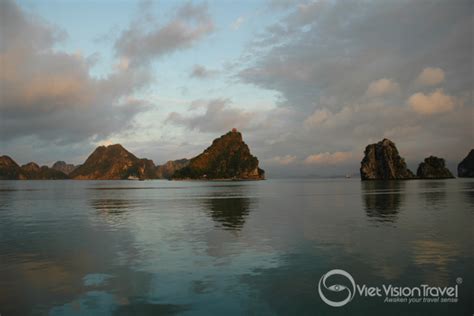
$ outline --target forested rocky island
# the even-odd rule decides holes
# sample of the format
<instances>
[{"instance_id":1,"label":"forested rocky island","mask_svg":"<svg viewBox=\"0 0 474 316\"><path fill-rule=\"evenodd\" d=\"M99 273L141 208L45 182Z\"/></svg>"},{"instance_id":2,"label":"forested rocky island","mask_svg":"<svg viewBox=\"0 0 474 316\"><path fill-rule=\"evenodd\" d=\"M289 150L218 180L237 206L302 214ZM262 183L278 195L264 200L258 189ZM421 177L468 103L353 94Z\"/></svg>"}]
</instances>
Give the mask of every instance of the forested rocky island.
<instances>
[{"instance_id":1,"label":"forested rocky island","mask_svg":"<svg viewBox=\"0 0 474 316\"><path fill-rule=\"evenodd\" d=\"M259 159L252 155L240 132L234 129L214 140L214 142L200 154L190 159L185 158L168 161L161 165L156 165L151 159L139 158L119 144L97 147L90 155L83 164L75 166L59 160L50 167L46 166L40 166L33 162L20 166L9 156L0 156L0 180L62 180L66 179L89 180L138 180L159 179L182 180L261 180L265 179L265 171L259 167ZM455 177L446 166L444 159L434 156L427 157L419 165L415 174L408 168L404 158L400 154L394 142L385 138L379 142L367 145L364 152L364 157L361 162L360 173L361 180L399 180L422 179L446 179ZM458 177L474 177L474 148L458 165Z\"/></svg>"},{"instance_id":2,"label":"forested rocky island","mask_svg":"<svg viewBox=\"0 0 474 316\"><path fill-rule=\"evenodd\" d=\"M258 159L250 153L248 145L243 141L241 133L234 129L213 141L212 145L201 154L191 159L181 159L169 161L162 165L156 165L151 159L139 158L119 144L97 147L82 165L76 166L60 161L56 162L51 168L47 166L40 166L33 162L20 166L9 156L0 156L0 180L51 180L64 179L87 180L127 180L170 179L228 180L264 180L264 171L260 169Z\"/></svg>"},{"instance_id":3,"label":"forested rocky island","mask_svg":"<svg viewBox=\"0 0 474 316\"><path fill-rule=\"evenodd\" d=\"M364 157L361 163L360 172L361 180L400 180L423 179L444 179L455 178L450 171L445 165L445 159L434 156L430 156L426 158L418 166L416 175L408 168L404 158L400 156L399 152L394 142L388 139L384 139L381 141L367 146L364 152ZM464 174L469 177L469 169L474 176L473 164L469 165L469 155L474 159L474 150L469 154L460 164L458 168L458 174Z\"/></svg>"}]
</instances>

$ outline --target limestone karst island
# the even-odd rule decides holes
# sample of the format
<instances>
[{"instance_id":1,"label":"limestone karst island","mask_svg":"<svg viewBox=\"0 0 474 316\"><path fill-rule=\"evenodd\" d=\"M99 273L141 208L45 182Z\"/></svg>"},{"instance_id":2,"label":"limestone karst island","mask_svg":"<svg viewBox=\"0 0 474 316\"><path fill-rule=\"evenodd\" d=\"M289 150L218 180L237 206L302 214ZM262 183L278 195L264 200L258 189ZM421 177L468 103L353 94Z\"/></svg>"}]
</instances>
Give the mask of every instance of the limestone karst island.
<instances>
[{"instance_id":1,"label":"limestone karst island","mask_svg":"<svg viewBox=\"0 0 474 316\"><path fill-rule=\"evenodd\" d=\"M20 166L9 156L0 156L0 180L50 180L65 179L88 180L144 180L148 179L205 180L262 180L266 177L264 170L260 169L258 159L250 153L248 145L243 141L241 133L235 129L214 140L212 144L200 154L194 158L169 161L162 165L155 165L152 160L137 157L119 144L97 147L82 165L76 166L60 161L56 162L51 168L47 166L40 166L33 162Z\"/></svg>"},{"instance_id":2,"label":"limestone karst island","mask_svg":"<svg viewBox=\"0 0 474 316\"><path fill-rule=\"evenodd\" d=\"M0 0L0 316L47 315L55 316L266 315L435 316L474 315L474 119L474 0Z\"/></svg>"},{"instance_id":3,"label":"limestone karst island","mask_svg":"<svg viewBox=\"0 0 474 316\"><path fill-rule=\"evenodd\" d=\"M364 152L364 157L361 163L360 172L361 180L398 180L421 179L445 179L454 178L453 175L445 165L445 160L434 156L430 156L426 158L419 164L416 175L408 168L404 158L401 157L395 144L390 139L384 139L377 143L368 145ZM474 150L471 150L467 157L458 165L458 177L474 177Z\"/></svg>"},{"instance_id":4,"label":"limestone karst island","mask_svg":"<svg viewBox=\"0 0 474 316\"><path fill-rule=\"evenodd\" d=\"M152 160L144 158L138 158L119 144L97 147L83 164L77 166L60 161L55 162L51 167L39 165L33 162L20 166L9 156L0 156L0 180L62 180L66 179L85 180L141 180L158 179L181 180L261 180L265 179L265 171L259 167L259 160L251 154L248 145L243 141L242 134L234 128L224 135L214 140L211 145L200 154L190 159L181 159L169 161L162 165L156 165ZM447 179L455 177L446 166L443 158L432 156L427 157L419 164L416 174L408 169L405 159L401 157L395 144L388 139L366 146L360 169L361 180L399 180L422 179ZM474 177L474 148L458 165L458 177Z\"/></svg>"}]
</instances>

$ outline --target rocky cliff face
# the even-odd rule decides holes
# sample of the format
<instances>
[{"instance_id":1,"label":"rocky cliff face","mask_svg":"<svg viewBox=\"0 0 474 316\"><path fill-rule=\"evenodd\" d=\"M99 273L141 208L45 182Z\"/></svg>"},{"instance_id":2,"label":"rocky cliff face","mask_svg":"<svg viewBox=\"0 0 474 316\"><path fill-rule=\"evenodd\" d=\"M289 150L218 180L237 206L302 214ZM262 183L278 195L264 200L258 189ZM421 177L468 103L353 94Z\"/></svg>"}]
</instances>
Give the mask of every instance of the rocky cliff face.
<instances>
[{"instance_id":1,"label":"rocky cliff face","mask_svg":"<svg viewBox=\"0 0 474 316\"><path fill-rule=\"evenodd\" d=\"M459 164L457 169L458 173L458 177L474 177L474 149L472 149L469 153Z\"/></svg>"},{"instance_id":2,"label":"rocky cliff face","mask_svg":"<svg viewBox=\"0 0 474 316\"><path fill-rule=\"evenodd\" d=\"M8 156L0 156L0 180L14 180L23 179L26 178L22 175L20 166L11 158Z\"/></svg>"},{"instance_id":3,"label":"rocky cliff face","mask_svg":"<svg viewBox=\"0 0 474 316\"><path fill-rule=\"evenodd\" d=\"M411 179L415 177L413 173L407 168L405 161L400 155L394 143L388 139L384 139L376 144L371 144L366 147L361 165L360 172L362 180L378 180L401 179Z\"/></svg>"},{"instance_id":4,"label":"rocky cliff face","mask_svg":"<svg viewBox=\"0 0 474 316\"><path fill-rule=\"evenodd\" d=\"M25 173L36 174L34 173L38 173L42 170L41 169L38 164L37 164L33 162L30 162L21 166L21 170Z\"/></svg>"},{"instance_id":5,"label":"rocky cliff face","mask_svg":"<svg viewBox=\"0 0 474 316\"><path fill-rule=\"evenodd\" d=\"M176 171L187 166L188 165L190 160L186 159L178 159L180 160L169 161L162 165L156 167L156 177L160 179L168 179L172 178L172 177Z\"/></svg>"},{"instance_id":6,"label":"rocky cliff face","mask_svg":"<svg viewBox=\"0 0 474 316\"><path fill-rule=\"evenodd\" d=\"M251 154L248 146L243 142L241 132L234 130L214 140L211 146L206 149L203 153L191 159L188 165L181 169L177 170L173 176L174 179L231 179L254 180L259 180L264 179L264 171L258 167L258 159Z\"/></svg>"},{"instance_id":7,"label":"rocky cliff face","mask_svg":"<svg viewBox=\"0 0 474 316\"><path fill-rule=\"evenodd\" d=\"M45 166L39 167L34 161L29 163L21 166L21 173L25 179L32 180L49 180L68 179L68 176L64 173L60 171Z\"/></svg>"},{"instance_id":8,"label":"rocky cliff face","mask_svg":"<svg viewBox=\"0 0 474 316\"><path fill-rule=\"evenodd\" d=\"M136 177L140 179L156 179L156 167L153 161L149 159L142 158L137 161L130 169L130 176L132 177Z\"/></svg>"},{"instance_id":9,"label":"rocky cliff face","mask_svg":"<svg viewBox=\"0 0 474 316\"><path fill-rule=\"evenodd\" d=\"M83 165L71 172L70 177L76 179L94 179L113 180L134 178L141 179L149 179L155 177L155 165L151 160L145 159L140 159L128 151L119 144L98 147L87 159Z\"/></svg>"},{"instance_id":10,"label":"rocky cliff face","mask_svg":"<svg viewBox=\"0 0 474 316\"><path fill-rule=\"evenodd\" d=\"M424 179L439 179L454 178L451 172L445 166L445 160L434 156L431 156L424 159L424 162L420 163L420 164L417 170L417 177Z\"/></svg>"},{"instance_id":11,"label":"rocky cliff face","mask_svg":"<svg viewBox=\"0 0 474 316\"><path fill-rule=\"evenodd\" d=\"M69 174L77 168L78 167L72 164L67 164L63 161L58 161L53 164L52 169L62 172L67 175Z\"/></svg>"}]
</instances>

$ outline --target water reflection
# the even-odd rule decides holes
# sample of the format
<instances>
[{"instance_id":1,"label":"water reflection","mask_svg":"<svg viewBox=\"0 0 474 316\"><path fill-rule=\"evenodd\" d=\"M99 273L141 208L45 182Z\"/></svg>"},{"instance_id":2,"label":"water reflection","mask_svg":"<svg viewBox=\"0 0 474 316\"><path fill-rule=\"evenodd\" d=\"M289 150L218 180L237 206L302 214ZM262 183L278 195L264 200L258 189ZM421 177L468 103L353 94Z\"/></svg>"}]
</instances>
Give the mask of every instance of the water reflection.
<instances>
[{"instance_id":1,"label":"water reflection","mask_svg":"<svg viewBox=\"0 0 474 316\"><path fill-rule=\"evenodd\" d=\"M141 301L134 301L130 304L121 306L114 311L114 315L174 315L182 313L190 309L187 305L172 304L157 304L149 303Z\"/></svg>"},{"instance_id":2,"label":"water reflection","mask_svg":"<svg viewBox=\"0 0 474 316\"><path fill-rule=\"evenodd\" d=\"M459 251L456 245L444 241L428 240L415 240L413 243L413 260L416 265L421 267L424 272L426 279L428 283L440 285L447 284L449 279L451 270L450 269L453 263L459 256Z\"/></svg>"},{"instance_id":3,"label":"water reflection","mask_svg":"<svg viewBox=\"0 0 474 316\"><path fill-rule=\"evenodd\" d=\"M474 210L474 182L468 181L470 182L467 182L463 183L462 190L463 193L467 204L471 206L472 210Z\"/></svg>"},{"instance_id":4,"label":"water reflection","mask_svg":"<svg viewBox=\"0 0 474 316\"><path fill-rule=\"evenodd\" d=\"M90 204L94 210L95 209L98 216L94 216L90 219L93 223L98 219L107 223L111 229L123 228L132 214L141 211L145 211L151 208L150 202L146 199L141 200L123 197L119 199L113 198L91 199Z\"/></svg>"},{"instance_id":5,"label":"water reflection","mask_svg":"<svg viewBox=\"0 0 474 316\"><path fill-rule=\"evenodd\" d=\"M204 201L204 205L207 209L212 219L217 223L221 225L224 229L233 230L239 230L242 228L249 213L251 202L250 198L236 197L224 197L226 198L215 197Z\"/></svg>"},{"instance_id":6,"label":"water reflection","mask_svg":"<svg viewBox=\"0 0 474 316\"><path fill-rule=\"evenodd\" d=\"M74 285L78 283L76 274L67 266L63 263L50 260L41 260L32 255L24 254L17 254L18 259L14 260L10 258L2 258L2 263L6 268L0 268L0 273L2 276L2 287L0 287L0 305L4 314L19 315L26 315L31 313L31 307L54 299L58 301L74 295L79 289Z\"/></svg>"},{"instance_id":7,"label":"water reflection","mask_svg":"<svg viewBox=\"0 0 474 316\"><path fill-rule=\"evenodd\" d=\"M394 222L397 220L400 207L403 202L406 182L404 181L361 181L363 195L362 196L365 205L366 215L375 221L380 222Z\"/></svg>"},{"instance_id":8,"label":"water reflection","mask_svg":"<svg viewBox=\"0 0 474 316\"><path fill-rule=\"evenodd\" d=\"M425 180L418 182L421 189L420 194L425 200L428 208L432 209L437 208L444 207L445 202L446 198L446 180Z\"/></svg>"},{"instance_id":9,"label":"water reflection","mask_svg":"<svg viewBox=\"0 0 474 316\"><path fill-rule=\"evenodd\" d=\"M91 206L101 213L106 214L114 215L118 215L123 213L131 209L133 205L132 201L124 199L96 199L91 201Z\"/></svg>"},{"instance_id":10,"label":"water reflection","mask_svg":"<svg viewBox=\"0 0 474 316\"><path fill-rule=\"evenodd\" d=\"M376 300L358 300L349 305L355 315L380 314L458 314L471 307L470 301L472 273L472 212L474 208L474 184L460 179L446 181L446 187L434 181L363 183L357 181L297 182L272 181L215 185L211 183L183 183L187 189L112 190L108 187L145 185L141 182L104 183L108 190L89 190L87 182L67 182L71 187L58 196L65 184L52 181L46 189L22 192L47 185L38 182L15 184L16 191L0 192L0 198L12 205L0 212L0 313L7 315L77 315L246 314L331 314L336 310L319 300L315 284L322 274L336 267L346 270L356 278L372 285L389 284L416 286L420 284L451 285L458 276L466 280L460 287L460 300L458 304L429 304L393 306ZM443 200L436 191L445 191L448 206L427 216L425 198ZM371 221L394 222L398 218L397 225L369 227ZM315 239L308 231L318 232ZM166 186L169 182L159 182L160 186ZM169 185L180 186L181 181ZM403 218L397 214L403 209Z\"/></svg>"},{"instance_id":11,"label":"water reflection","mask_svg":"<svg viewBox=\"0 0 474 316\"><path fill-rule=\"evenodd\" d=\"M7 209L9 206L12 199L12 196L15 190L9 189L0 188L0 210Z\"/></svg>"},{"instance_id":12,"label":"water reflection","mask_svg":"<svg viewBox=\"0 0 474 316\"><path fill-rule=\"evenodd\" d=\"M130 296L130 287L128 290L123 283L122 285L116 285L122 293L117 293L117 290L112 291L98 290L87 291L66 304L54 307L49 311L49 315L140 315L174 315L188 310L189 306L185 304L158 303L146 296ZM131 283L126 283L129 287ZM122 280L126 282L131 280ZM149 275L148 280L151 280ZM133 283L134 287L137 284Z\"/></svg>"}]
</instances>

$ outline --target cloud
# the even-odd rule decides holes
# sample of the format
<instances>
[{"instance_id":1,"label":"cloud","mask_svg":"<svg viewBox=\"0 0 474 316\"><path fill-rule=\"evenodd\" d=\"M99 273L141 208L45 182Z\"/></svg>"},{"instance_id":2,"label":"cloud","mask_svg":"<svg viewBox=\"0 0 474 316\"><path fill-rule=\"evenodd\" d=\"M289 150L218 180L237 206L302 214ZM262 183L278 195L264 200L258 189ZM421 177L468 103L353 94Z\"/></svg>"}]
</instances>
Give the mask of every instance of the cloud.
<instances>
[{"instance_id":1,"label":"cloud","mask_svg":"<svg viewBox=\"0 0 474 316\"><path fill-rule=\"evenodd\" d=\"M274 24L268 26L252 44L253 48L245 57L239 77L243 81L262 88L279 92L282 98L281 103L308 111L312 108L316 99L334 97L338 100L333 107L339 108L348 102L365 95L367 91L367 83L376 78L389 78L395 82L410 82L418 75L418 71L427 63L439 65L458 80L446 89L466 90L472 88L472 71L467 71L467 65L472 65L472 11L470 2L462 0L454 5L447 3L400 1L402 2L319 1L292 5L287 14ZM395 87L389 84L388 88Z\"/></svg>"},{"instance_id":2,"label":"cloud","mask_svg":"<svg viewBox=\"0 0 474 316\"><path fill-rule=\"evenodd\" d=\"M450 109L452 103L472 94L473 79L472 74L472 34L473 22L472 3L464 0L457 1L455 5L446 2L412 1L391 2L383 1L340 1L336 0L301 3L285 3L284 11L279 11L280 18L257 35L240 61L238 77L241 81L274 92L278 97L276 101L279 108L292 113L292 117L287 117L284 130L276 126L270 131L258 131L264 154L269 158L289 153L301 157L310 157L316 153L352 152L361 154L366 145L390 136L406 154L407 159L423 159L428 151L436 151L455 160L465 154L465 143L472 143L472 102L465 102L463 107L457 106L442 115L414 115L413 108L407 105L407 101L414 92L406 83L414 82L426 65L438 65L451 79L443 82L445 98L434 108L440 111L441 104Z\"/></svg>"},{"instance_id":3,"label":"cloud","mask_svg":"<svg viewBox=\"0 0 474 316\"><path fill-rule=\"evenodd\" d=\"M444 81L445 77L444 71L440 68L437 68L427 67L420 73L416 80L416 82L422 85L429 86L437 85L438 84Z\"/></svg>"},{"instance_id":4,"label":"cloud","mask_svg":"<svg viewBox=\"0 0 474 316\"><path fill-rule=\"evenodd\" d=\"M147 102L133 97L134 93L147 86L151 81L151 74L145 69L132 70L121 66L104 78L95 78L90 75L90 70L94 63L94 58L63 52L53 48L65 36L64 32L35 16L27 14L17 5L10 1L2 1L0 5L2 14L2 39L0 43L0 63L2 67L0 74L0 83L2 96L0 100L0 137L2 141L11 141L16 138L33 135L40 139L62 143L78 142L90 138L101 138L123 130L132 125L137 114L146 110L150 107Z\"/></svg>"},{"instance_id":5,"label":"cloud","mask_svg":"<svg viewBox=\"0 0 474 316\"><path fill-rule=\"evenodd\" d=\"M233 22L231 26L234 31L237 31L242 25L245 21L246 20L245 17L241 16L239 17Z\"/></svg>"},{"instance_id":6,"label":"cloud","mask_svg":"<svg viewBox=\"0 0 474 316\"><path fill-rule=\"evenodd\" d=\"M283 156L276 156L271 158L266 161L269 163L271 163L279 165L288 165L292 164L296 161L297 157L293 155L287 155Z\"/></svg>"},{"instance_id":7,"label":"cloud","mask_svg":"<svg viewBox=\"0 0 474 316\"><path fill-rule=\"evenodd\" d=\"M206 79L214 77L218 72L216 70L208 69L205 67L201 65L194 65L194 66L190 74L190 78Z\"/></svg>"},{"instance_id":8,"label":"cloud","mask_svg":"<svg viewBox=\"0 0 474 316\"><path fill-rule=\"evenodd\" d=\"M293 5L298 1L294 0L270 0L266 2L268 2L268 6L270 9L277 10L282 10L290 8Z\"/></svg>"},{"instance_id":9,"label":"cloud","mask_svg":"<svg viewBox=\"0 0 474 316\"><path fill-rule=\"evenodd\" d=\"M118 56L128 58L132 65L140 65L145 64L156 58L160 57L191 46L214 30L214 24L208 12L207 4L197 4L187 3L178 9L171 20L166 25L155 25L151 29L143 25L141 16L135 21L125 30L121 34L115 44L115 48ZM150 18L147 20L154 20Z\"/></svg>"},{"instance_id":10,"label":"cloud","mask_svg":"<svg viewBox=\"0 0 474 316\"><path fill-rule=\"evenodd\" d=\"M185 115L175 112L170 113L165 122L185 127L191 130L196 130L202 132L222 133L235 127L240 130L245 129L251 129L256 127L255 113L229 106L231 103L229 99L215 99L206 101L201 100L193 102L190 108L193 110L203 108L204 112L189 115Z\"/></svg>"},{"instance_id":11,"label":"cloud","mask_svg":"<svg viewBox=\"0 0 474 316\"><path fill-rule=\"evenodd\" d=\"M316 109L304 122L305 127L306 127L310 128L321 124L328 120L332 114L331 112L326 109Z\"/></svg>"},{"instance_id":12,"label":"cloud","mask_svg":"<svg viewBox=\"0 0 474 316\"><path fill-rule=\"evenodd\" d=\"M356 156L367 144L389 137L396 142L405 157L419 162L429 151L455 160L466 154L466 144L472 143L472 71L473 17L471 0L459 0L454 4L448 2L412 1L377 1L337 0L298 2L274 1L271 19L263 19L260 23L271 23L266 28L254 30L255 37L227 70L233 81L215 98L192 103L186 112L173 107L188 103L138 98L153 81L151 62L195 45L213 33L214 26L207 7L202 4L187 4L178 8L163 21L156 20L146 8L119 36L113 47L116 59L111 73L101 78L91 76L90 71L97 57L63 52L59 41L67 35L59 29L25 13L9 2L0 2L2 15L0 48L2 96L0 110L0 138L13 139L27 147L35 141L25 141L29 135L36 135L46 142L75 142L92 139L91 144L107 139L123 139L124 130L133 135L136 119L153 104L168 103L173 109L158 109L165 115L167 126L156 126L141 132L151 138L166 133L158 142L172 139L178 156L196 151L209 141L210 133L219 135L233 127L242 131L253 152L263 161L273 161L269 168L289 170L322 168L317 173L323 173L330 169L324 163L302 163L305 157L310 161L317 161L336 153L354 153L353 158L336 167L357 170L359 162ZM443 90L428 92L420 89L418 80L427 65L436 65L449 80L442 80ZM245 83L267 96L275 96L272 108L237 103L238 97L248 92ZM215 71L196 64L195 69L186 68L184 75L204 78ZM287 165L276 163L291 160L293 156L300 157ZM414 115L416 108L420 114L444 113L442 115ZM189 143L190 130L193 135L193 145ZM8 6L16 8L20 14L16 14ZM196 92L190 87L189 96Z\"/></svg>"},{"instance_id":13,"label":"cloud","mask_svg":"<svg viewBox=\"0 0 474 316\"><path fill-rule=\"evenodd\" d=\"M307 157L304 161L306 164L329 165L335 165L340 164L346 162L352 158L352 153L350 152L333 152L335 153L323 152L325 153L320 153L311 155Z\"/></svg>"},{"instance_id":14,"label":"cloud","mask_svg":"<svg viewBox=\"0 0 474 316\"><path fill-rule=\"evenodd\" d=\"M472 142L472 129L464 127L472 125L472 108L465 107L457 107L454 111L436 116L415 115L412 109L403 102L397 106L378 99L370 101L364 100L345 105L339 110L328 111L323 122L316 124L310 124L306 123L305 128L301 128L302 122L308 119L298 111L289 112L289 107L280 107L281 113L292 113L291 115L285 114L285 125L276 124L267 128L254 128L251 133L253 144L252 148L257 148L262 154L257 157L265 160L277 156L283 156L287 153L300 157L307 157L324 153L348 152L353 154L352 158L345 161L333 159L337 164L340 172L355 172L359 167L365 145L379 141L386 137L394 141L403 154L407 161L417 163L426 157L429 152L437 153L449 161L456 161L464 156L466 151L466 142ZM310 165L318 167L337 165L309 163L315 161L320 161L328 155L320 155L309 159L301 167ZM330 169L318 169L318 173L331 173ZM274 165L269 165L269 173L274 169ZM287 167L298 166L298 164L292 164ZM267 118L271 121L275 118ZM299 172L297 169L291 172Z\"/></svg>"},{"instance_id":15,"label":"cloud","mask_svg":"<svg viewBox=\"0 0 474 316\"><path fill-rule=\"evenodd\" d=\"M390 79L384 78L371 82L369 85L366 93L368 97L379 97L384 95L396 93L400 91L400 89L399 84Z\"/></svg>"},{"instance_id":16,"label":"cloud","mask_svg":"<svg viewBox=\"0 0 474 316\"><path fill-rule=\"evenodd\" d=\"M431 115L435 114L448 112L453 111L458 103L455 97L444 94L443 89L438 89L430 94L426 94L419 92L414 94L409 98L407 102L410 107L416 112L423 115Z\"/></svg>"}]
</instances>

